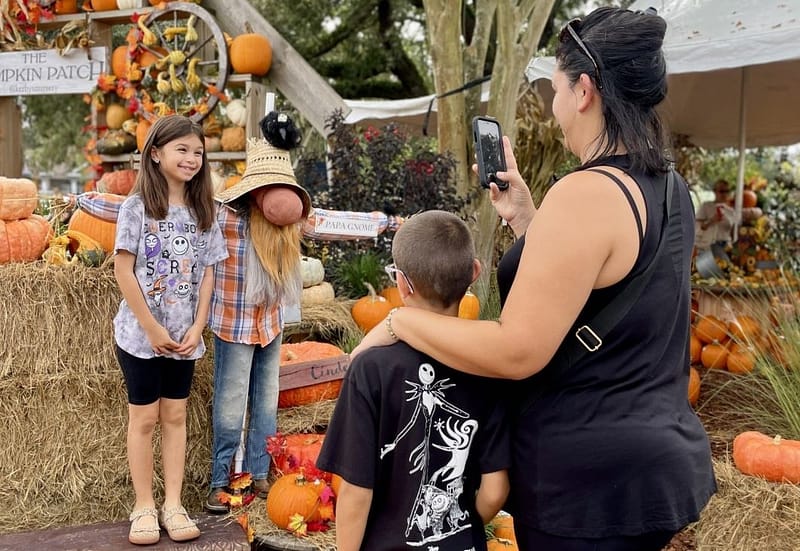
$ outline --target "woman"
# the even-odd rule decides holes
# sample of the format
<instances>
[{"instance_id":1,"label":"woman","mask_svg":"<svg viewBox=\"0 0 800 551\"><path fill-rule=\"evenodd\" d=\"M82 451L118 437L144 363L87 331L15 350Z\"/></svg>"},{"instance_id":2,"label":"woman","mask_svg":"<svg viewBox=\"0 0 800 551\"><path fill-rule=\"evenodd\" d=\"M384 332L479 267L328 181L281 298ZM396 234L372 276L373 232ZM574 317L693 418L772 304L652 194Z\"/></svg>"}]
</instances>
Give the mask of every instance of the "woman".
<instances>
[{"instance_id":1,"label":"woman","mask_svg":"<svg viewBox=\"0 0 800 551\"><path fill-rule=\"evenodd\" d=\"M670 200L671 217L664 214L668 167L661 124L654 108L666 96L666 68L661 48L667 24L657 15L604 7L568 24L560 34L552 109L569 148L583 164L551 188L537 211L518 171L508 139L504 138L508 171L497 175L511 185L505 192L492 185L489 193L495 208L519 238L498 265L498 280L503 306L499 321L467 321L404 307L394 312L387 323L376 326L354 352L393 341L391 334L440 361L469 373L517 380L513 387L519 394L513 442L512 493L509 503L521 549L646 551L662 549L677 532L696 519L715 489L708 437L687 401L690 290L689 275L694 230L692 205L684 181L677 176ZM591 352L583 352L575 331L587 324L639 274L649 276L640 295L620 321L597 342L588 331L580 332ZM665 248L659 248L664 220Z\"/></svg>"}]
</instances>

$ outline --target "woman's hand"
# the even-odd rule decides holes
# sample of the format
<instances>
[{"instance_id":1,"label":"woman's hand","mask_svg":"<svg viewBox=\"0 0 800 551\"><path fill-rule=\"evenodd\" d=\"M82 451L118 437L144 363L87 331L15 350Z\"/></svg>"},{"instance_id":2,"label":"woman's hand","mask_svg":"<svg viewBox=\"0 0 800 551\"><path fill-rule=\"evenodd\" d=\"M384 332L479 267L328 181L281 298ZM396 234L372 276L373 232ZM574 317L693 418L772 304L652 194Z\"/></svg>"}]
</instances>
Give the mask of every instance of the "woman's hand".
<instances>
[{"instance_id":1,"label":"woman's hand","mask_svg":"<svg viewBox=\"0 0 800 551\"><path fill-rule=\"evenodd\" d=\"M497 172L497 177L509 184L507 190L500 190L495 183L490 183L489 195L492 203L497 212L511 227L517 237L524 234L536 211L529 189L518 170L515 157L513 153L510 141L507 136L503 136L503 147L507 170ZM477 165L473 165L473 171L477 172Z\"/></svg>"}]
</instances>

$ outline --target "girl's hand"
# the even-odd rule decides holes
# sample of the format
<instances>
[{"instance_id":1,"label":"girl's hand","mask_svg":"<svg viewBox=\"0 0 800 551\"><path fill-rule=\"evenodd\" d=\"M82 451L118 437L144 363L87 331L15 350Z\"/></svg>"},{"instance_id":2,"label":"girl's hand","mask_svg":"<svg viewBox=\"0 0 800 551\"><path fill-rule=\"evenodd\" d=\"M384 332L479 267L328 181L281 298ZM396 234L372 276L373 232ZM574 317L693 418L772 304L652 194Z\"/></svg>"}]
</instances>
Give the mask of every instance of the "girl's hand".
<instances>
[{"instance_id":1,"label":"girl's hand","mask_svg":"<svg viewBox=\"0 0 800 551\"><path fill-rule=\"evenodd\" d=\"M148 339L156 355L163 355L176 350L179 346L179 344L171 338L166 328L156 323L155 326L147 330L146 333Z\"/></svg>"},{"instance_id":2,"label":"girl's hand","mask_svg":"<svg viewBox=\"0 0 800 551\"><path fill-rule=\"evenodd\" d=\"M498 214L507 222L518 237L525 233L536 211L530 192L518 169L509 138L504 135L503 140L503 147L507 170L497 172L497 177L509 184L508 188L502 192L495 183L490 183L489 197ZM473 171L477 173L477 165L473 165Z\"/></svg>"},{"instance_id":3,"label":"girl's hand","mask_svg":"<svg viewBox=\"0 0 800 551\"><path fill-rule=\"evenodd\" d=\"M175 350L175 352L181 355L188 356L192 354L196 349L201 341L202 337L203 326L192 325L184 336L179 346Z\"/></svg>"}]
</instances>

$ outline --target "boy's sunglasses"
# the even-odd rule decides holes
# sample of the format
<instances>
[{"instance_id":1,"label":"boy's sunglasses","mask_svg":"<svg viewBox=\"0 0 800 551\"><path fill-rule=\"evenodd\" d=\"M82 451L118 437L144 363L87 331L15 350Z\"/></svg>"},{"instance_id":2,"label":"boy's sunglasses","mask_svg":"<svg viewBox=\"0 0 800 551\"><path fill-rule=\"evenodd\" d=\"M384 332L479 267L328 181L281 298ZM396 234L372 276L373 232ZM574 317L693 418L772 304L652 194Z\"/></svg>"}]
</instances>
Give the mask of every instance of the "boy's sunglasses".
<instances>
[{"instance_id":1,"label":"boy's sunglasses","mask_svg":"<svg viewBox=\"0 0 800 551\"><path fill-rule=\"evenodd\" d=\"M561 31L559 35L559 42L565 43L570 36L591 62L595 71L595 83L599 91L602 90L603 86L600 78L600 69L598 64L586 45L580 37L577 31L573 26L581 22L580 18L576 18L567 22L567 23Z\"/></svg>"},{"instance_id":2,"label":"boy's sunglasses","mask_svg":"<svg viewBox=\"0 0 800 551\"><path fill-rule=\"evenodd\" d=\"M388 265L384 269L392 283L396 286L397 284L397 278L396 274L400 273L405 280L408 286L410 294L413 294L414 292L413 286L409 278L393 263Z\"/></svg>"}]
</instances>

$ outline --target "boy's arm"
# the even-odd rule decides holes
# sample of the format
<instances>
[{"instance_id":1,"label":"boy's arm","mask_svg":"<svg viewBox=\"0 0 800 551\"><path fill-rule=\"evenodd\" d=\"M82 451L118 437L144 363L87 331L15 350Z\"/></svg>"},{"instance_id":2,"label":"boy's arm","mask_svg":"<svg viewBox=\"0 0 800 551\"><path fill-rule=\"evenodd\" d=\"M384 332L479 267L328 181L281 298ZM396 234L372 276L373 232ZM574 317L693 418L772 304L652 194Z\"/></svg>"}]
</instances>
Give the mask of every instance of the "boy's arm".
<instances>
[{"instance_id":1,"label":"boy's arm","mask_svg":"<svg viewBox=\"0 0 800 551\"><path fill-rule=\"evenodd\" d=\"M360 551L365 531L373 493L373 489L365 488L351 484L343 480L340 487L336 502L336 535L337 551Z\"/></svg>"},{"instance_id":2,"label":"boy's arm","mask_svg":"<svg viewBox=\"0 0 800 551\"><path fill-rule=\"evenodd\" d=\"M488 523L502 508L506 500L510 490L510 485L507 470L501 470L490 473L484 473L481 478L481 483L476 496L476 509L484 524Z\"/></svg>"}]
</instances>

